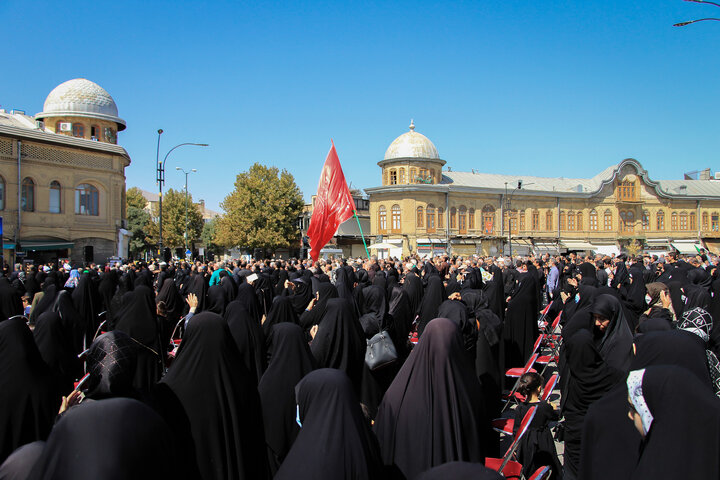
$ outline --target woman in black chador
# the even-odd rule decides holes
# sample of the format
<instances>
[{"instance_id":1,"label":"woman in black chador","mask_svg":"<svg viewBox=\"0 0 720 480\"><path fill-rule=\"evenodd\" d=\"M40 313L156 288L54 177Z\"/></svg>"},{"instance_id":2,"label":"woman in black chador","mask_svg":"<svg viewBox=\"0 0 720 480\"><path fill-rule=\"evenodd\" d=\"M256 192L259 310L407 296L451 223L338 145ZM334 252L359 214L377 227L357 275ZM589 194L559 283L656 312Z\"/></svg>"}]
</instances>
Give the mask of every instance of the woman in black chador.
<instances>
[{"instance_id":1,"label":"woman in black chador","mask_svg":"<svg viewBox=\"0 0 720 480\"><path fill-rule=\"evenodd\" d=\"M528 361L535 341L539 333L537 323L539 311L537 300L537 276L529 272L524 272L519 275L517 284L510 294L510 300L508 301L503 332L505 359L505 368L521 367Z\"/></svg>"}]
</instances>

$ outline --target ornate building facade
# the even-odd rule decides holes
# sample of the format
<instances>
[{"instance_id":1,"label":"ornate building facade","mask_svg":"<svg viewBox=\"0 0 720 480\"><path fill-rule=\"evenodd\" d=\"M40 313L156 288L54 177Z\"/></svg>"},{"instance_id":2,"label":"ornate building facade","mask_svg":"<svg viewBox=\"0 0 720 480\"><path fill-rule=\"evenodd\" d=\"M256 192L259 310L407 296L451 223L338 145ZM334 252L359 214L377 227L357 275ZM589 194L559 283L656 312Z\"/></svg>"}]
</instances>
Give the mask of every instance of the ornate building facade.
<instances>
[{"instance_id":1,"label":"ornate building facade","mask_svg":"<svg viewBox=\"0 0 720 480\"><path fill-rule=\"evenodd\" d=\"M587 179L551 178L532 176L518 176L452 171L440 157L433 143L411 124L410 130L393 141L380 162L382 186L365 189L370 198L371 233L396 246L388 254L396 256L417 252L422 255L443 253L492 255L509 254L584 252L617 253L632 243L649 252L662 253L672 250L690 254L704 248L717 253L720 246L720 180L654 180L636 159L626 159Z\"/></svg>"},{"instance_id":2,"label":"ornate building facade","mask_svg":"<svg viewBox=\"0 0 720 480\"><path fill-rule=\"evenodd\" d=\"M86 79L74 79L60 85L49 93L42 112L32 117L24 112L0 110L0 215L3 220L3 253L7 262L27 258L42 262L66 257L75 262L87 261L104 262L110 257L127 255L127 231L123 229L125 214L125 169L131 162L126 150L117 145L117 132L126 128L125 121L118 117L117 107L111 96L100 86Z\"/></svg>"}]
</instances>

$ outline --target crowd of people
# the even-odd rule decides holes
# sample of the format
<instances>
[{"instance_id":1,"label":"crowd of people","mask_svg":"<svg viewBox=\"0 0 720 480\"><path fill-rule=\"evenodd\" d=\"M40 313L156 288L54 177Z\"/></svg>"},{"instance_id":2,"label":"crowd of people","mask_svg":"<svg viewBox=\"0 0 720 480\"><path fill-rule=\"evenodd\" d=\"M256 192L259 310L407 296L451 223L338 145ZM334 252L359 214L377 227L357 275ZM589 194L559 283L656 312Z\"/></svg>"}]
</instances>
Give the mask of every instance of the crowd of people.
<instances>
[{"instance_id":1,"label":"crowd of people","mask_svg":"<svg viewBox=\"0 0 720 480\"><path fill-rule=\"evenodd\" d=\"M517 453L526 479L539 467L550 466L553 480L720 478L720 329L712 326L720 316L720 271L717 257L705 253L680 257L672 252L662 256L603 256L458 257L312 260L282 259L94 265L15 265L0 277L0 479L180 478L197 479L503 479L483 464L504 454L504 442L491 423L502 415L510 381L505 370L524 366L537 349L541 320L561 319L554 337L541 337L558 351L550 366L558 375L558 396L542 398L546 378L533 369L518 380L518 402L504 414L514 416L516 429L528 409L538 408ZM564 444L558 457L556 442Z\"/></svg>"}]
</instances>

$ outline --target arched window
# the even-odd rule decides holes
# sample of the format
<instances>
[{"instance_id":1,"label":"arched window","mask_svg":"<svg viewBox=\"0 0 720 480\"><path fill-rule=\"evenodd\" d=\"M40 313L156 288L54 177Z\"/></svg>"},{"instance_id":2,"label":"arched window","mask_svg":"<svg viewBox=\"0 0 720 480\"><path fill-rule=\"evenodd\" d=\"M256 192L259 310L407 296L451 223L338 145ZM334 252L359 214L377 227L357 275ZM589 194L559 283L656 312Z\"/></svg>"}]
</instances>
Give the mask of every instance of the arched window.
<instances>
[{"instance_id":1,"label":"arched window","mask_svg":"<svg viewBox=\"0 0 720 480\"><path fill-rule=\"evenodd\" d=\"M61 213L61 186L58 181L54 181L50 183L49 198L49 213Z\"/></svg>"},{"instance_id":2,"label":"arched window","mask_svg":"<svg viewBox=\"0 0 720 480\"><path fill-rule=\"evenodd\" d=\"M708 231L709 229L709 217L708 212L703 212L702 215L702 230L704 231Z\"/></svg>"},{"instance_id":3,"label":"arched window","mask_svg":"<svg viewBox=\"0 0 720 480\"><path fill-rule=\"evenodd\" d=\"M597 231L598 229L598 217L596 209L592 209L589 214L589 230L593 231Z\"/></svg>"},{"instance_id":4,"label":"arched window","mask_svg":"<svg viewBox=\"0 0 720 480\"><path fill-rule=\"evenodd\" d=\"M694 212L690 212L689 217L689 229L692 230L696 230L697 228L696 213Z\"/></svg>"},{"instance_id":5,"label":"arched window","mask_svg":"<svg viewBox=\"0 0 720 480\"><path fill-rule=\"evenodd\" d=\"M23 179L21 186L21 209L24 211L34 211L35 185L32 179L27 177Z\"/></svg>"},{"instance_id":6,"label":"arched window","mask_svg":"<svg viewBox=\"0 0 720 480\"><path fill-rule=\"evenodd\" d=\"M443 230L446 226L444 219L444 210L442 207L438 207L438 212L437 217L438 215L438 220L437 222L438 228L443 228Z\"/></svg>"},{"instance_id":7,"label":"arched window","mask_svg":"<svg viewBox=\"0 0 720 480\"><path fill-rule=\"evenodd\" d=\"M613 218L612 211L608 209L608 210L605 211L604 216L604 230L608 231L612 230L613 224Z\"/></svg>"},{"instance_id":8,"label":"arched window","mask_svg":"<svg viewBox=\"0 0 720 480\"><path fill-rule=\"evenodd\" d=\"M711 216L711 228L713 232L717 232L720 231L720 216L717 212L713 212Z\"/></svg>"},{"instance_id":9,"label":"arched window","mask_svg":"<svg viewBox=\"0 0 720 480\"><path fill-rule=\"evenodd\" d=\"M681 212L679 215L679 226L680 230L684 230L682 231L688 230L688 216L687 212Z\"/></svg>"},{"instance_id":10,"label":"arched window","mask_svg":"<svg viewBox=\"0 0 720 480\"><path fill-rule=\"evenodd\" d=\"M634 232L634 213L631 211L620 211L620 225L621 231L626 232Z\"/></svg>"},{"instance_id":11,"label":"arched window","mask_svg":"<svg viewBox=\"0 0 720 480\"><path fill-rule=\"evenodd\" d=\"M650 215L649 211L645 210L643 210L642 215L642 230L646 231L650 229Z\"/></svg>"},{"instance_id":12,"label":"arched window","mask_svg":"<svg viewBox=\"0 0 720 480\"><path fill-rule=\"evenodd\" d=\"M102 140L101 136L101 132L100 128L96 125L93 125L89 128L91 129L90 134L91 134L90 139L93 140L98 141Z\"/></svg>"},{"instance_id":13,"label":"arched window","mask_svg":"<svg viewBox=\"0 0 720 480\"><path fill-rule=\"evenodd\" d=\"M396 204L391 207L391 231L394 233L400 233L401 229L401 210L400 205Z\"/></svg>"},{"instance_id":14,"label":"arched window","mask_svg":"<svg viewBox=\"0 0 720 480\"><path fill-rule=\"evenodd\" d=\"M388 170L384 170L383 173L383 185L388 185L389 183L389 172Z\"/></svg>"},{"instance_id":15,"label":"arched window","mask_svg":"<svg viewBox=\"0 0 720 480\"><path fill-rule=\"evenodd\" d=\"M656 217L656 221L657 229L658 231L662 231L666 228L664 222L665 216L664 212L661 210L657 212Z\"/></svg>"},{"instance_id":16,"label":"arched window","mask_svg":"<svg viewBox=\"0 0 720 480\"><path fill-rule=\"evenodd\" d=\"M525 219L525 212L524 210L520 210L518 216L519 214L519 229L520 231L524 231L526 230Z\"/></svg>"},{"instance_id":17,"label":"arched window","mask_svg":"<svg viewBox=\"0 0 720 480\"><path fill-rule=\"evenodd\" d=\"M537 232L540 228L539 219L539 211L537 210L533 210L532 215L532 219L531 223L533 232Z\"/></svg>"},{"instance_id":18,"label":"arched window","mask_svg":"<svg viewBox=\"0 0 720 480\"><path fill-rule=\"evenodd\" d=\"M73 136L75 137L84 138L84 125L80 123L73 123L72 126Z\"/></svg>"},{"instance_id":19,"label":"arched window","mask_svg":"<svg viewBox=\"0 0 720 480\"><path fill-rule=\"evenodd\" d=\"M95 216L99 215L99 196L97 188L89 184L79 184L75 190L75 213L82 215L90 215Z\"/></svg>"},{"instance_id":20,"label":"arched window","mask_svg":"<svg viewBox=\"0 0 720 480\"><path fill-rule=\"evenodd\" d=\"M482 221L483 223L482 228L484 234L488 235L493 234L495 214L495 208L489 205L485 205L482 210Z\"/></svg>"},{"instance_id":21,"label":"arched window","mask_svg":"<svg viewBox=\"0 0 720 480\"><path fill-rule=\"evenodd\" d=\"M678 216L677 212L672 212L671 215L671 231L677 231L678 229Z\"/></svg>"},{"instance_id":22,"label":"arched window","mask_svg":"<svg viewBox=\"0 0 720 480\"><path fill-rule=\"evenodd\" d=\"M380 233L385 233L387 229L387 215L386 206L380 205L378 209L378 229Z\"/></svg>"},{"instance_id":23,"label":"arched window","mask_svg":"<svg viewBox=\"0 0 720 480\"><path fill-rule=\"evenodd\" d=\"M476 226L475 225L475 210L474 208L470 208L468 214L468 228L471 230L475 230Z\"/></svg>"},{"instance_id":24,"label":"arched window","mask_svg":"<svg viewBox=\"0 0 720 480\"><path fill-rule=\"evenodd\" d=\"M553 210L548 210L546 213L546 230L550 232L551 231L553 231Z\"/></svg>"},{"instance_id":25,"label":"arched window","mask_svg":"<svg viewBox=\"0 0 720 480\"><path fill-rule=\"evenodd\" d=\"M583 231L583 217L582 212L578 212L576 215L576 227L577 231Z\"/></svg>"},{"instance_id":26,"label":"arched window","mask_svg":"<svg viewBox=\"0 0 720 480\"><path fill-rule=\"evenodd\" d=\"M561 211L559 215L559 227L561 231L566 231L567 229L566 216L566 212L562 211Z\"/></svg>"},{"instance_id":27,"label":"arched window","mask_svg":"<svg viewBox=\"0 0 720 480\"><path fill-rule=\"evenodd\" d=\"M396 185L397 183L397 170L395 169L391 169L390 172L390 185Z\"/></svg>"},{"instance_id":28,"label":"arched window","mask_svg":"<svg viewBox=\"0 0 720 480\"><path fill-rule=\"evenodd\" d=\"M506 212L506 218L505 225L506 229L510 231L513 235L518 233L518 214L517 210L511 210Z\"/></svg>"},{"instance_id":29,"label":"arched window","mask_svg":"<svg viewBox=\"0 0 720 480\"><path fill-rule=\"evenodd\" d=\"M417 169L413 167L409 169L409 183L417 183Z\"/></svg>"},{"instance_id":30,"label":"arched window","mask_svg":"<svg viewBox=\"0 0 720 480\"><path fill-rule=\"evenodd\" d=\"M459 210L458 221L459 229L459 233L464 234L468 233L467 232L467 210L465 206L460 206Z\"/></svg>"},{"instance_id":31,"label":"arched window","mask_svg":"<svg viewBox=\"0 0 720 480\"><path fill-rule=\"evenodd\" d=\"M0 210L4 210L5 206L5 194L6 186L4 178L0 176Z\"/></svg>"},{"instance_id":32,"label":"arched window","mask_svg":"<svg viewBox=\"0 0 720 480\"><path fill-rule=\"evenodd\" d=\"M450 229L455 229L457 228L456 207L451 207L449 215L450 215L449 219L450 223Z\"/></svg>"},{"instance_id":33,"label":"arched window","mask_svg":"<svg viewBox=\"0 0 720 480\"><path fill-rule=\"evenodd\" d=\"M427 233L435 233L436 229L435 218L435 207L431 204L427 206L426 213L426 229Z\"/></svg>"},{"instance_id":34,"label":"arched window","mask_svg":"<svg viewBox=\"0 0 720 480\"><path fill-rule=\"evenodd\" d=\"M423 228L424 224L424 213L422 205L417 207L416 224L417 228Z\"/></svg>"},{"instance_id":35,"label":"arched window","mask_svg":"<svg viewBox=\"0 0 720 480\"><path fill-rule=\"evenodd\" d=\"M406 183L405 174L405 168L400 168L399 171L399 178L398 183L400 184L404 184Z\"/></svg>"},{"instance_id":36,"label":"arched window","mask_svg":"<svg viewBox=\"0 0 720 480\"><path fill-rule=\"evenodd\" d=\"M568 229L568 231L575 231L575 216L574 212L570 211L567 215Z\"/></svg>"}]
</instances>

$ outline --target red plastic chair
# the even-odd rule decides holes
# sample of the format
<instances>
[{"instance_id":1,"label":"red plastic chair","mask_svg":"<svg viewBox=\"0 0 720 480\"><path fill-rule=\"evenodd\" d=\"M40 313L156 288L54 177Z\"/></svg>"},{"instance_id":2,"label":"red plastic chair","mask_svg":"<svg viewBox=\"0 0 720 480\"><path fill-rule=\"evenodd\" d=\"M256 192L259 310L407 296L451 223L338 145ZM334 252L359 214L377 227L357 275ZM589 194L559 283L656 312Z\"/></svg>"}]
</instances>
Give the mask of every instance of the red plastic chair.
<instances>
[{"instance_id":1,"label":"red plastic chair","mask_svg":"<svg viewBox=\"0 0 720 480\"><path fill-rule=\"evenodd\" d=\"M510 392L505 397L506 403L501 412L505 410L510 405L510 400L514 400L516 402L522 398L525 399L521 395L517 394L517 389L519 386L520 377L526 373L531 372L537 372L532 368L540 354L533 353L524 367L520 367L512 368L506 371L505 376L513 378L517 378L517 379Z\"/></svg>"},{"instance_id":2,"label":"red plastic chair","mask_svg":"<svg viewBox=\"0 0 720 480\"><path fill-rule=\"evenodd\" d=\"M487 457L485 460L485 466L498 472L508 478L520 478L522 471L522 466L519 462L512 460L520 441L527 431L536 413L537 407L533 406L528 410L523 419L513 441L506 452L503 458L497 458Z\"/></svg>"},{"instance_id":3,"label":"red plastic chair","mask_svg":"<svg viewBox=\"0 0 720 480\"><path fill-rule=\"evenodd\" d=\"M182 341L182 335L178 335L178 338L175 338L179 328L183 325L185 321L185 317L182 317L177 323L171 335L170 344L171 349L167 354L165 361L166 368L169 368L170 365L175 358L179 347Z\"/></svg>"},{"instance_id":4,"label":"red plastic chair","mask_svg":"<svg viewBox=\"0 0 720 480\"><path fill-rule=\"evenodd\" d=\"M553 374L546 383L540 398L543 401L548 401L558 381L558 374Z\"/></svg>"},{"instance_id":5,"label":"red plastic chair","mask_svg":"<svg viewBox=\"0 0 720 480\"><path fill-rule=\"evenodd\" d=\"M546 328L548 323L547 318L547 314L552 304L553 303L549 303L541 312L538 321L538 325L541 329L545 329Z\"/></svg>"},{"instance_id":6,"label":"red plastic chair","mask_svg":"<svg viewBox=\"0 0 720 480\"><path fill-rule=\"evenodd\" d=\"M545 466L537 469L531 476L528 480L546 480L550 478L551 470L550 466Z\"/></svg>"}]
</instances>

